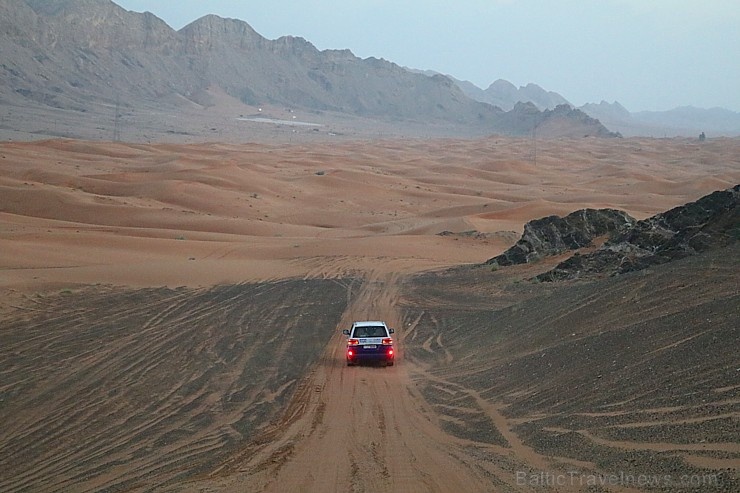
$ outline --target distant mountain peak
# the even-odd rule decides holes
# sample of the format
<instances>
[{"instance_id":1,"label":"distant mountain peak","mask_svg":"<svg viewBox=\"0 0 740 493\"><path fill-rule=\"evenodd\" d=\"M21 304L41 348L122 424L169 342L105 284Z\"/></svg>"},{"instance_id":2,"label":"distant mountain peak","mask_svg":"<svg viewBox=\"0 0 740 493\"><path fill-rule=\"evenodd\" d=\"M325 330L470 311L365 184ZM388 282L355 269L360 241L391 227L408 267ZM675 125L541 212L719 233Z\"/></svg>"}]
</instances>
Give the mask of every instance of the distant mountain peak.
<instances>
[{"instance_id":1,"label":"distant mountain peak","mask_svg":"<svg viewBox=\"0 0 740 493\"><path fill-rule=\"evenodd\" d=\"M468 82L456 81L467 96L479 101L491 104L508 111L514 108L517 103L522 102L529 102L533 104L540 110L553 109L559 105L564 104L571 105L566 99L557 93L545 90L540 86L531 82L518 88L510 82L504 79L498 79L490 84L487 89L483 90Z\"/></svg>"},{"instance_id":2,"label":"distant mountain peak","mask_svg":"<svg viewBox=\"0 0 740 493\"><path fill-rule=\"evenodd\" d=\"M238 19L224 18L214 14L208 14L194 21L180 29L180 33L186 33L198 30L213 37L231 37L235 36L251 38L259 38L264 39L246 22Z\"/></svg>"},{"instance_id":3,"label":"distant mountain peak","mask_svg":"<svg viewBox=\"0 0 740 493\"><path fill-rule=\"evenodd\" d=\"M35 40L56 46L60 42L68 46L74 46L78 48L111 50L120 51L142 48L160 50L166 50L174 47L176 32L163 21L149 12L141 13L128 11L109 0L26 0L25 4L37 14L40 24L31 27L36 30Z\"/></svg>"},{"instance_id":4,"label":"distant mountain peak","mask_svg":"<svg viewBox=\"0 0 740 493\"><path fill-rule=\"evenodd\" d=\"M509 81L504 79L498 79L492 83L491 83L487 89L492 90L508 90L517 91L517 87Z\"/></svg>"}]
</instances>

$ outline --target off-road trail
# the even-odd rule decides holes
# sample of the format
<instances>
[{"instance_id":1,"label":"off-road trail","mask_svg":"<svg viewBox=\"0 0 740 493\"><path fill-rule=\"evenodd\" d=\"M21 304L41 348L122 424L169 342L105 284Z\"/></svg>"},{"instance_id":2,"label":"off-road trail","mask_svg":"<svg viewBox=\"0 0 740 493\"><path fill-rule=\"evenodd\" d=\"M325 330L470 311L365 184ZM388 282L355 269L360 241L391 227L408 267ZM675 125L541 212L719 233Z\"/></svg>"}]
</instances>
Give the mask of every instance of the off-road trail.
<instances>
[{"instance_id":1,"label":"off-road trail","mask_svg":"<svg viewBox=\"0 0 740 493\"><path fill-rule=\"evenodd\" d=\"M545 460L518 440L501 414L486 402L481 408L490 425L504 437L504 445L457 437L444 431L439 420L449 418L430 406L414 382L420 378L446 392L460 393L462 399L476 400L477 394L471 390L460 388L427 373L420 364L404 357L404 341L415 329L413 321L403 326L399 306L401 277L395 274L381 274L364 282L343 316L342 327L349 327L354 320L383 320L396 329L397 364L391 367L371 366L347 367L344 358L344 337L338 327L319 364L297 394L281 422L269 430L246 450L230 459L206 480L190 485L185 491L259 491L276 492L295 491L408 492L495 491L504 484L515 490L513 473L507 465L514 463L544 468ZM458 410L475 414L462 403ZM435 339L435 347L440 348L441 336Z\"/></svg>"},{"instance_id":2,"label":"off-road trail","mask_svg":"<svg viewBox=\"0 0 740 493\"><path fill-rule=\"evenodd\" d=\"M66 140L3 143L0 150L0 492L412 492L495 492L568 491L565 485L538 485L539 472L570 479L573 491L637 491L632 482L581 484L582 477L606 478L623 473L657 476L662 490L737 491L738 411L738 247L625 275L559 283L534 282L532 278L555 267L564 256L498 269L484 263L513 245L529 220L586 209L617 208L640 220L740 183L740 139L541 139L534 165L531 139L494 136L482 139L380 139L294 143L136 144ZM395 329L396 365L346 367L344 328L365 319L385 321ZM676 482L676 474L715 476L712 484Z\"/></svg>"}]
</instances>

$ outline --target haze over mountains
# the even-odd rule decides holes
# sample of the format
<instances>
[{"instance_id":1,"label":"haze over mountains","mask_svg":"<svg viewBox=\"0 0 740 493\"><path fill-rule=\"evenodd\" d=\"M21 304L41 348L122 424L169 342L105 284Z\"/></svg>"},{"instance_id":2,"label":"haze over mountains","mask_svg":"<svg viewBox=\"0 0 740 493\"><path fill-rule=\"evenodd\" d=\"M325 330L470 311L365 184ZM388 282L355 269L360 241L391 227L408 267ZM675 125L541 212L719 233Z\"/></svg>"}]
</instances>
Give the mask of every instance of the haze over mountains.
<instances>
[{"instance_id":1,"label":"haze over mountains","mask_svg":"<svg viewBox=\"0 0 740 493\"><path fill-rule=\"evenodd\" d=\"M714 136L740 136L740 114L723 108L711 108L707 109L688 106L679 107L666 111L645 111L631 112L618 102L609 103L603 100L599 103L588 103L577 108L593 118L597 119L611 130L618 132L624 136L652 136L656 137L675 136L696 136L702 132ZM469 82L453 79L466 95L478 101L490 103L508 111L519 102L531 102L540 110L553 109L559 105L575 106L557 92L548 91L533 83L518 87L508 81L500 79L494 82L484 90Z\"/></svg>"},{"instance_id":2,"label":"haze over mountains","mask_svg":"<svg viewBox=\"0 0 740 493\"><path fill-rule=\"evenodd\" d=\"M305 110L315 115L321 112L389 122L412 122L453 126L475 134L528 134L536 124L542 135L613 136L602 124L569 107L552 114L527 107L504 109L470 99L451 79L440 75L428 76L409 71L391 62L376 58L358 59L348 50L319 50L302 38L288 36L270 41L253 30L246 22L207 15L176 31L152 14L129 12L108 0L1 0L0 5L0 26L3 60L0 69L0 101L6 109L1 127L17 130L24 120L21 116L31 110L59 110L53 118L62 122L54 132L47 128L23 128L30 134L69 136L81 114L94 115L98 120L109 118L114 106L117 122L120 115L141 119L141 109L145 107L154 115L160 109L202 109L214 106L222 95L221 105L241 112L265 106Z\"/></svg>"},{"instance_id":3,"label":"haze over mountains","mask_svg":"<svg viewBox=\"0 0 740 493\"><path fill-rule=\"evenodd\" d=\"M383 122L388 133L476 136L493 134L532 135L534 127L542 137L638 135L653 136L740 135L740 113L718 108L708 110L688 107L662 112L630 113L617 102L585 105L576 109L564 96L531 83L518 88L504 79L495 80L486 90L451 76L405 68L379 58L360 59L348 50L318 50L307 40L287 35L272 41L263 37L243 21L207 15L176 31L151 13L128 12L109 0L0 0L0 45L4 57L0 67L0 130L3 138L73 137L120 138L120 126L130 129L123 137L133 140L148 140L157 135L179 135L194 138L239 135L241 131L223 123L224 118L258 115L261 107L270 107L273 120L299 117L318 122L312 132L348 133L361 122ZM349 118L354 122L337 128L336 118Z\"/></svg>"},{"instance_id":4,"label":"haze over mountains","mask_svg":"<svg viewBox=\"0 0 740 493\"><path fill-rule=\"evenodd\" d=\"M740 113L717 107L708 109L684 106L665 111L648 111L630 112L618 102L610 103L603 101L598 104L591 103L581 106L579 109L605 123L609 128L619 132L626 136L651 136L655 137L688 136L695 136L703 132L708 136L740 136Z\"/></svg>"}]
</instances>

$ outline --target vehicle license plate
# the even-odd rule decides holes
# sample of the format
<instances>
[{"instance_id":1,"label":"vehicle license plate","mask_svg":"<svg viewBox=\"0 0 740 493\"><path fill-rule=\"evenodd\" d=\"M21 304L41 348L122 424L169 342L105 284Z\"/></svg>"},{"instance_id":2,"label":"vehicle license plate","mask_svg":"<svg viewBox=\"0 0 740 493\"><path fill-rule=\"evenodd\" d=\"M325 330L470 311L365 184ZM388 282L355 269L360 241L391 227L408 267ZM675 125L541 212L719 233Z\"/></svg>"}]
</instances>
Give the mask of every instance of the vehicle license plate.
<instances>
[{"instance_id":1,"label":"vehicle license plate","mask_svg":"<svg viewBox=\"0 0 740 493\"><path fill-rule=\"evenodd\" d=\"M365 345L364 347L367 349L375 349L378 347L375 345Z\"/></svg>"}]
</instances>

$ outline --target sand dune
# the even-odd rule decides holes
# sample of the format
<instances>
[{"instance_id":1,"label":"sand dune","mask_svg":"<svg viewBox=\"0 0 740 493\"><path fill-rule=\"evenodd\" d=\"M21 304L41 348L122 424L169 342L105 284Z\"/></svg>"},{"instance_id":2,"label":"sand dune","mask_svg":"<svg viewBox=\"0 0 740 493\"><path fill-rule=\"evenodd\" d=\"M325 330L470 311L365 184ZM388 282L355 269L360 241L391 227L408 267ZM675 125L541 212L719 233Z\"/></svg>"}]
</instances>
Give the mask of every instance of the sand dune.
<instances>
[{"instance_id":1,"label":"sand dune","mask_svg":"<svg viewBox=\"0 0 740 493\"><path fill-rule=\"evenodd\" d=\"M641 218L740 182L740 141L729 139L704 142L664 139L590 139L537 141L536 153L532 140L494 137L480 140L389 140L285 145L212 143L187 145L108 143L58 140L29 143L5 143L0 148L0 231L2 287L42 286L46 283L83 283L197 285L308 275L316 257L344 258L364 269L368 259L392 259L373 263L374 270L390 264L410 272L447 265L482 262L510 245L512 235L481 239L437 235L442 232L518 233L527 220L552 214L563 215L582 207L615 207ZM138 280L131 272L147 272Z\"/></svg>"},{"instance_id":2,"label":"sand dune","mask_svg":"<svg viewBox=\"0 0 740 493\"><path fill-rule=\"evenodd\" d=\"M618 472L658 475L663 490L685 489L676 474L713 480L702 491L737 490L737 392L733 341L738 340L737 247L615 278L558 284L528 282L560 259L494 270L479 264L514 244L527 220L589 207L613 207L642 218L740 183L740 139L710 141L630 139L539 140L509 139L493 137L479 140L391 140L304 144L132 144L59 140L0 144L0 423L0 488L4 491L550 491L530 481L540 473L606 478ZM384 319L396 329L397 366L345 368L342 327L365 318ZM571 481L563 491L594 491L593 487ZM636 491L642 487L624 481L608 491Z\"/></svg>"}]
</instances>

